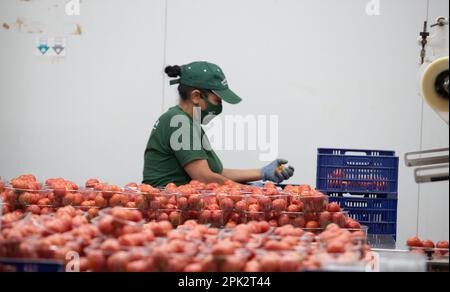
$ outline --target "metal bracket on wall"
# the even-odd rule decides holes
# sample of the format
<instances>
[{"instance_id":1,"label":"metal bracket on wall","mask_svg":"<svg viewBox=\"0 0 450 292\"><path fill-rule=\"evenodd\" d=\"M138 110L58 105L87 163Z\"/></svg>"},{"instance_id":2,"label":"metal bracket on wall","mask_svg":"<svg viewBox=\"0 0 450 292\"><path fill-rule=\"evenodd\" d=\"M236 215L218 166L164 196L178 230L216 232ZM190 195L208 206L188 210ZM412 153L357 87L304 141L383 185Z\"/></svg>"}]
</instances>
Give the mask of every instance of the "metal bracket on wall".
<instances>
[{"instance_id":1,"label":"metal bracket on wall","mask_svg":"<svg viewBox=\"0 0 450 292\"><path fill-rule=\"evenodd\" d=\"M415 170L415 181L420 184L425 183L437 182L442 181L449 181L449 148L442 148L444 149L429 150L407 153L405 155L405 160L406 166L411 167L420 167Z\"/></svg>"}]
</instances>

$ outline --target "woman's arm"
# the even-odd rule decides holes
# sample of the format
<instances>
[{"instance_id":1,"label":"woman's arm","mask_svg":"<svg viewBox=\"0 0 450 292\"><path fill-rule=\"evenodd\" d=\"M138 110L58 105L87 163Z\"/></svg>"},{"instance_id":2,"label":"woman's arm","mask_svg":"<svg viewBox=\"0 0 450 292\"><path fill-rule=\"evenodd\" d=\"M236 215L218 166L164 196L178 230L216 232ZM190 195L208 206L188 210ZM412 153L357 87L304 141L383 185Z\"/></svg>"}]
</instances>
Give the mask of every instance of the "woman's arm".
<instances>
[{"instance_id":1,"label":"woman's arm","mask_svg":"<svg viewBox=\"0 0 450 292\"><path fill-rule=\"evenodd\" d=\"M244 183L253 182L261 180L261 169L252 169L242 170L228 169L224 169L222 173L222 175L230 180L234 181L238 183Z\"/></svg>"},{"instance_id":2,"label":"woman's arm","mask_svg":"<svg viewBox=\"0 0 450 292\"><path fill-rule=\"evenodd\" d=\"M186 165L184 168L187 173L191 178L191 179L199 181L206 184L211 183L217 183L223 185L229 178L219 174L214 173L210 168L208 164L207 160L195 160Z\"/></svg>"}]
</instances>

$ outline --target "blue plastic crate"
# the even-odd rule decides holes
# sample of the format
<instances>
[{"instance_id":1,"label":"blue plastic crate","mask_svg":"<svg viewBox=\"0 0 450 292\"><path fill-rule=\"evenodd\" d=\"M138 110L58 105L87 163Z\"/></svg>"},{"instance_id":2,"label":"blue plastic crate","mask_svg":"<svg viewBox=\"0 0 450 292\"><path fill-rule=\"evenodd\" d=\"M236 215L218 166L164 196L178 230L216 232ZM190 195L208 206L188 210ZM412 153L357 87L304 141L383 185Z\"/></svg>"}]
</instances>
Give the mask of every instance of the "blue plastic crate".
<instances>
[{"instance_id":1,"label":"blue plastic crate","mask_svg":"<svg viewBox=\"0 0 450 292\"><path fill-rule=\"evenodd\" d=\"M398 191L398 174L399 160L394 151L364 150L344 149L332 149L318 148L317 173L317 189L328 192L360 192L375 194L384 194L397 195Z\"/></svg>"},{"instance_id":2,"label":"blue plastic crate","mask_svg":"<svg viewBox=\"0 0 450 292\"><path fill-rule=\"evenodd\" d=\"M388 194L354 194L348 197L351 194L333 193L322 191L325 194L329 196L330 202L335 202L339 204L342 209L349 212L349 216L362 224L369 227L369 234L375 234L390 235L396 238L397 232L397 213L398 201L396 197L391 196Z\"/></svg>"}]
</instances>

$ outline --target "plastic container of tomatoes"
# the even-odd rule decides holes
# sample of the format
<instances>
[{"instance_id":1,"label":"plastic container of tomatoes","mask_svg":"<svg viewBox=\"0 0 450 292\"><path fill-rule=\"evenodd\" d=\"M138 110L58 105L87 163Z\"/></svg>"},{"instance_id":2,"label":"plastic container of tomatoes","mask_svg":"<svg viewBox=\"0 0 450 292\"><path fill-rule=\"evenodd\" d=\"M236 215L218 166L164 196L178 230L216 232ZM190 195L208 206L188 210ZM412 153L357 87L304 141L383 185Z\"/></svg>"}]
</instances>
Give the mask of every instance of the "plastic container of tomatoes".
<instances>
[{"instance_id":1,"label":"plastic container of tomatoes","mask_svg":"<svg viewBox=\"0 0 450 292\"><path fill-rule=\"evenodd\" d=\"M156 221L160 222L163 221L167 221L171 223L174 228L178 227L178 226L184 224L185 220L183 216L183 211L176 209L158 209L156 212Z\"/></svg>"},{"instance_id":2,"label":"plastic container of tomatoes","mask_svg":"<svg viewBox=\"0 0 450 292\"><path fill-rule=\"evenodd\" d=\"M14 224L24 219L28 214L19 210L3 214L2 218L1 216L0 219L0 230L2 230L8 228L12 228Z\"/></svg>"},{"instance_id":3,"label":"plastic container of tomatoes","mask_svg":"<svg viewBox=\"0 0 450 292\"><path fill-rule=\"evenodd\" d=\"M270 214L265 212L256 212L246 211L244 214L245 217L244 218L245 223L248 223L252 221L268 221L270 218Z\"/></svg>"},{"instance_id":4,"label":"plastic container of tomatoes","mask_svg":"<svg viewBox=\"0 0 450 292\"><path fill-rule=\"evenodd\" d=\"M31 205L50 205L50 201L53 196L53 192L51 190L43 189L19 189L8 186L4 190L5 192L6 202L12 204L16 208L22 208Z\"/></svg>"},{"instance_id":5,"label":"plastic container of tomatoes","mask_svg":"<svg viewBox=\"0 0 450 292\"><path fill-rule=\"evenodd\" d=\"M217 201L217 203L220 209L221 210L225 212L230 212L235 211L241 213L247 210L247 200L248 195L242 193L228 194L222 193L220 193L216 195Z\"/></svg>"},{"instance_id":6,"label":"plastic container of tomatoes","mask_svg":"<svg viewBox=\"0 0 450 292\"><path fill-rule=\"evenodd\" d=\"M118 237L123 233L124 229L128 229L128 231L139 232L141 231L145 222L143 219L143 216L140 210L136 209L118 208L109 208L100 211L98 216L92 220L92 224L98 227L100 233L106 236L114 236Z\"/></svg>"},{"instance_id":7,"label":"plastic container of tomatoes","mask_svg":"<svg viewBox=\"0 0 450 292\"><path fill-rule=\"evenodd\" d=\"M255 250L255 255L254 260L260 268L260 272L300 272L302 268L303 262L305 255L298 251L268 251L263 249Z\"/></svg>"},{"instance_id":8,"label":"plastic container of tomatoes","mask_svg":"<svg viewBox=\"0 0 450 292\"><path fill-rule=\"evenodd\" d=\"M282 212L279 217L278 220L278 226L280 226L291 225L295 227L304 228L306 224L305 213L301 212Z\"/></svg>"},{"instance_id":9,"label":"plastic container of tomatoes","mask_svg":"<svg viewBox=\"0 0 450 292\"><path fill-rule=\"evenodd\" d=\"M196 193L181 195L183 194L173 193L168 193L169 198L173 198L175 199L174 203L177 208L183 211L199 211L203 209L205 205L205 198L208 198L204 194ZM171 199L169 199L169 203L173 203L171 201Z\"/></svg>"},{"instance_id":10,"label":"plastic container of tomatoes","mask_svg":"<svg viewBox=\"0 0 450 292\"><path fill-rule=\"evenodd\" d=\"M82 196L82 201L81 206L86 207L97 207L101 209L118 207L134 209L133 208L141 209L148 208L148 204L146 199L144 195L138 192L134 192L118 188L119 189L115 191L111 190L106 190L84 189L79 192ZM77 193L76 196L80 196ZM71 204L76 205L77 203Z\"/></svg>"},{"instance_id":11,"label":"plastic container of tomatoes","mask_svg":"<svg viewBox=\"0 0 450 292\"><path fill-rule=\"evenodd\" d=\"M237 249L231 254L225 254L219 255L213 253L213 268L214 272L231 273L236 273L243 272L246 264L251 255L247 249L241 248L243 249Z\"/></svg>"},{"instance_id":12,"label":"plastic container of tomatoes","mask_svg":"<svg viewBox=\"0 0 450 292\"><path fill-rule=\"evenodd\" d=\"M150 209L151 210L155 210L168 209L166 210L174 209L178 209L178 199L181 198L181 194L176 192L172 192L162 191L157 195L152 197L152 198L149 203Z\"/></svg>"},{"instance_id":13,"label":"plastic container of tomatoes","mask_svg":"<svg viewBox=\"0 0 450 292\"><path fill-rule=\"evenodd\" d=\"M199 212L198 223L201 224L207 224L215 228L221 228L224 226L225 222L225 212L221 210L211 210L213 211L208 210L204 210Z\"/></svg>"},{"instance_id":14,"label":"plastic container of tomatoes","mask_svg":"<svg viewBox=\"0 0 450 292\"><path fill-rule=\"evenodd\" d=\"M248 211L253 212L269 212L273 211L279 213L286 211L290 203L291 196L287 194L283 194L281 195L268 196L266 195L250 195L245 198L247 206Z\"/></svg>"},{"instance_id":15,"label":"plastic container of tomatoes","mask_svg":"<svg viewBox=\"0 0 450 292\"><path fill-rule=\"evenodd\" d=\"M308 195L297 194L289 193L283 193L290 196L290 204L301 206L301 210L306 213L319 213L325 211L327 207L329 200L328 196L318 192L314 192L314 194Z\"/></svg>"},{"instance_id":16,"label":"plastic container of tomatoes","mask_svg":"<svg viewBox=\"0 0 450 292\"><path fill-rule=\"evenodd\" d=\"M320 228L325 228L329 225L331 224L335 224L339 226L341 228L345 228L347 219L349 218L349 212L345 211L341 211L339 212L324 212L316 214L316 220L319 222Z\"/></svg>"}]
</instances>

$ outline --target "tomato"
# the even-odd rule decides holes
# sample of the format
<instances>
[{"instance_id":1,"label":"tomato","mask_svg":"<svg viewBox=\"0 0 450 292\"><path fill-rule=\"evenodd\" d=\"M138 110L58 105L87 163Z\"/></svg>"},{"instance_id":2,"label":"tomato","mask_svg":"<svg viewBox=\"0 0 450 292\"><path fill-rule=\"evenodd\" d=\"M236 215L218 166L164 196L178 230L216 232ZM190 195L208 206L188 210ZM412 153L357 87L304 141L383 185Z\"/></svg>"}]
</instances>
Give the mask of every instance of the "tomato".
<instances>
[{"instance_id":1,"label":"tomato","mask_svg":"<svg viewBox=\"0 0 450 292\"><path fill-rule=\"evenodd\" d=\"M346 219L345 215L342 213L333 213L332 216L332 222L336 224L340 227L345 227Z\"/></svg>"},{"instance_id":2,"label":"tomato","mask_svg":"<svg viewBox=\"0 0 450 292\"><path fill-rule=\"evenodd\" d=\"M280 226L284 226L290 224L290 220L291 221L289 216L285 214L283 214L279 217L278 221L278 225Z\"/></svg>"},{"instance_id":3,"label":"tomato","mask_svg":"<svg viewBox=\"0 0 450 292\"><path fill-rule=\"evenodd\" d=\"M320 228L320 224L316 221L309 221L308 223L307 221L306 228L307 229L316 229Z\"/></svg>"},{"instance_id":4,"label":"tomato","mask_svg":"<svg viewBox=\"0 0 450 292\"><path fill-rule=\"evenodd\" d=\"M274 211L278 212L285 211L287 207L287 201L283 199L277 199L272 202L272 207Z\"/></svg>"},{"instance_id":5,"label":"tomato","mask_svg":"<svg viewBox=\"0 0 450 292\"><path fill-rule=\"evenodd\" d=\"M361 227L360 223L352 219L348 219L350 220L347 220L345 224L345 228L352 229L361 229Z\"/></svg>"},{"instance_id":6,"label":"tomato","mask_svg":"<svg viewBox=\"0 0 450 292\"><path fill-rule=\"evenodd\" d=\"M299 262L298 257L295 253L292 255L281 256L279 265L280 266L279 271L282 272L299 272L301 265L300 260Z\"/></svg>"},{"instance_id":7,"label":"tomato","mask_svg":"<svg viewBox=\"0 0 450 292\"><path fill-rule=\"evenodd\" d=\"M278 241L270 240L269 241L265 243L264 248L265 250L272 251L283 251L290 250L291 248L287 243Z\"/></svg>"},{"instance_id":8,"label":"tomato","mask_svg":"<svg viewBox=\"0 0 450 292\"><path fill-rule=\"evenodd\" d=\"M93 188L98 184L101 182L97 179L90 179L86 181L85 186L87 188Z\"/></svg>"},{"instance_id":9,"label":"tomato","mask_svg":"<svg viewBox=\"0 0 450 292\"><path fill-rule=\"evenodd\" d=\"M322 213L321 213L319 218L320 226L323 228L327 227L332 221L332 214L330 212L326 211Z\"/></svg>"},{"instance_id":10,"label":"tomato","mask_svg":"<svg viewBox=\"0 0 450 292\"><path fill-rule=\"evenodd\" d=\"M85 201L81 203L82 210L87 211L91 208L96 206L96 202L94 201Z\"/></svg>"},{"instance_id":11,"label":"tomato","mask_svg":"<svg viewBox=\"0 0 450 292\"><path fill-rule=\"evenodd\" d=\"M182 223L181 213L176 211L172 211L174 212L170 212L169 216L169 220L174 227L181 225Z\"/></svg>"},{"instance_id":12,"label":"tomato","mask_svg":"<svg viewBox=\"0 0 450 292\"><path fill-rule=\"evenodd\" d=\"M254 205L249 205L248 207L248 211L253 213L260 212L260 210L261 210L259 205L257 204L252 204Z\"/></svg>"},{"instance_id":13,"label":"tomato","mask_svg":"<svg viewBox=\"0 0 450 292\"><path fill-rule=\"evenodd\" d=\"M114 239L107 239L101 244L100 248L103 252L114 253L120 250L120 248L121 248L119 243L118 240Z\"/></svg>"},{"instance_id":14,"label":"tomato","mask_svg":"<svg viewBox=\"0 0 450 292\"><path fill-rule=\"evenodd\" d=\"M436 248L441 249L449 249L449 242L447 241L440 241L436 244Z\"/></svg>"},{"instance_id":15,"label":"tomato","mask_svg":"<svg viewBox=\"0 0 450 292\"><path fill-rule=\"evenodd\" d=\"M101 208L105 208L108 204L107 200L105 199L104 198L102 194L98 194L95 198L95 203L97 207Z\"/></svg>"},{"instance_id":16,"label":"tomato","mask_svg":"<svg viewBox=\"0 0 450 292\"><path fill-rule=\"evenodd\" d=\"M173 183L169 183L166 187L166 190L170 192L175 192L177 190L177 186Z\"/></svg>"},{"instance_id":17,"label":"tomato","mask_svg":"<svg viewBox=\"0 0 450 292\"><path fill-rule=\"evenodd\" d=\"M260 260L259 262L260 266L260 271L263 272L278 272L279 268L279 264L280 260L276 253L268 253L264 255L263 255Z\"/></svg>"},{"instance_id":18,"label":"tomato","mask_svg":"<svg viewBox=\"0 0 450 292\"><path fill-rule=\"evenodd\" d=\"M265 233L269 231L271 227L269 223L265 221L261 221L263 222L258 222L258 225L260 229L260 232L258 233Z\"/></svg>"},{"instance_id":19,"label":"tomato","mask_svg":"<svg viewBox=\"0 0 450 292\"><path fill-rule=\"evenodd\" d=\"M96 217L97 217L98 213L99 213L99 209L95 208L90 208L88 211L88 219L91 220Z\"/></svg>"},{"instance_id":20,"label":"tomato","mask_svg":"<svg viewBox=\"0 0 450 292\"><path fill-rule=\"evenodd\" d=\"M85 218L87 217L77 216L72 219L72 225L75 227L79 227L83 225L88 224L88 220Z\"/></svg>"},{"instance_id":21,"label":"tomato","mask_svg":"<svg viewBox=\"0 0 450 292\"><path fill-rule=\"evenodd\" d=\"M240 200L242 201L238 201L235 205L235 210L240 213L242 213L246 211L247 209L247 204L245 200Z\"/></svg>"},{"instance_id":22,"label":"tomato","mask_svg":"<svg viewBox=\"0 0 450 292\"><path fill-rule=\"evenodd\" d=\"M50 199L46 198L42 198L44 199L40 199L37 204L40 206L49 206L50 204Z\"/></svg>"},{"instance_id":23,"label":"tomato","mask_svg":"<svg viewBox=\"0 0 450 292\"><path fill-rule=\"evenodd\" d=\"M341 212L341 208L340 208L339 204L332 202L334 203L330 203L327 208L327 211L332 213Z\"/></svg>"},{"instance_id":24,"label":"tomato","mask_svg":"<svg viewBox=\"0 0 450 292\"><path fill-rule=\"evenodd\" d=\"M34 214L39 215L41 212L41 208L39 206L35 205L30 205L32 206L28 206L26 210L26 211L31 213Z\"/></svg>"},{"instance_id":25,"label":"tomato","mask_svg":"<svg viewBox=\"0 0 450 292\"><path fill-rule=\"evenodd\" d=\"M102 251L98 250L94 250L87 253L87 257L89 265L89 269L93 271L94 272L101 272L105 270L106 266L106 259Z\"/></svg>"},{"instance_id":26,"label":"tomato","mask_svg":"<svg viewBox=\"0 0 450 292\"><path fill-rule=\"evenodd\" d=\"M422 241L417 237L412 237L407 240L407 246L410 247L423 247Z\"/></svg>"},{"instance_id":27,"label":"tomato","mask_svg":"<svg viewBox=\"0 0 450 292\"><path fill-rule=\"evenodd\" d=\"M220 187L220 185L216 183L209 183L211 184L207 184L205 188L207 190L211 190L211 191L216 189Z\"/></svg>"},{"instance_id":28,"label":"tomato","mask_svg":"<svg viewBox=\"0 0 450 292\"><path fill-rule=\"evenodd\" d=\"M336 240L328 244L327 248L327 252L332 254L337 253L345 253L345 247L343 243L339 241Z\"/></svg>"},{"instance_id":29,"label":"tomato","mask_svg":"<svg viewBox=\"0 0 450 292\"><path fill-rule=\"evenodd\" d=\"M125 272L126 270L127 265L129 261L129 254L126 252L117 252L107 259L107 267L109 271L114 272Z\"/></svg>"},{"instance_id":30,"label":"tomato","mask_svg":"<svg viewBox=\"0 0 450 292\"><path fill-rule=\"evenodd\" d=\"M235 249L234 245L228 242L220 242L212 247L212 255L217 256L230 255L234 254L235 250Z\"/></svg>"},{"instance_id":31,"label":"tomato","mask_svg":"<svg viewBox=\"0 0 450 292\"><path fill-rule=\"evenodd\" d=\"M222 198L219 203L220 209L224 211L229 211L233 210L234 206L234 201L230 198Z\"/></svg>"},{"instance_id":32,"label":"tomato","mask_svg":"<svg viewBox=\"0 0 450 292\"><path fill-rule=\"evenodd\" d=\"M180 197L179 199L178 197L177 204L177 208L181 210L184 210L188 208L188 199L184 197Z\"/></svg>"},{"instance_id":33,"label":"tomato","mask_svg":"<svg viewBox=\"0 0 450 292\"><path fill-rule=\"evenodd\" d=\"M435 245L433 241L429 240L424 240L422 243L422 244L424 248L433 249L435 248Z\"/></svg>"},{"instance_id":34,"label":"tomato","mask_svg":"<svg viewBox=\"0 0 450 292\"><path fill-rule=\"evenodd\" d=\"M299 205L294 204L290 205L287 209L287 212L295 213L303 211L301 210L301 206Z\"/></svg>"},{"instance_id":35,"label":"tomato","mask_svg":"<svg viewBox=\"0 0 450 292\"><path fill-rule=\"evenodd\" d=\"M147 272L151 272L151 261L147 260L137 260L139 261L134 261L127 264L126 268L126 272L141 273Z\"/></svg>"},{"instance_id":36,"label":"tomato","mask_svg":"<svg viewBox=\"0 0 450 292\"><path fill-rule=\"evenodd\" d=\"M13 187L14 188L23 190L28 189L28 182L24 181L25 180L14 179L10 182Z\"/></svg>"},{"instance_id":37,"label":"tomato","mask_svg":"<svg viewBox=\"0 0 450 292\"><path fill-rule=\"evenodd\" d=\"M128 197L124 195L118 194L114 194L109 200L109 206L113 207L124 206L128 203Z\"/></svg>"},{"instance_id":38,"label":"tomato","mask_svg":"<svg viewBox=\"0 0 450 292\"><path fill-rule=\"evenodd\" d=\"M114 230L113 224L114 222L114 217L110 216L106 216L102 218L101 218L99 222L98 223L98 227L101 233L102 232L104 234L109 235L107 234L112 234Z\"/></svg>"},{"instance_id":39,"label":"tomato","mask_svg":"<svg viewBox=\"0 0 450 292\"><path fill-rule=\"evenodd\" d=\"M291 223L294 227L305 228L306 223L306 219L305 221L304 216L297 216Z\"/></svg>"},{"instance_id":40,"label":"tomato","mask_svg":"<svg viewBox=\"0 0 450 292\"><path fill-rule=\"evenodd\" d=\"M131 182L127 184L124 186L127 188L133 189L137 189L138 188L138 184L134 182Z\"/></svg>"}]
</instances>

